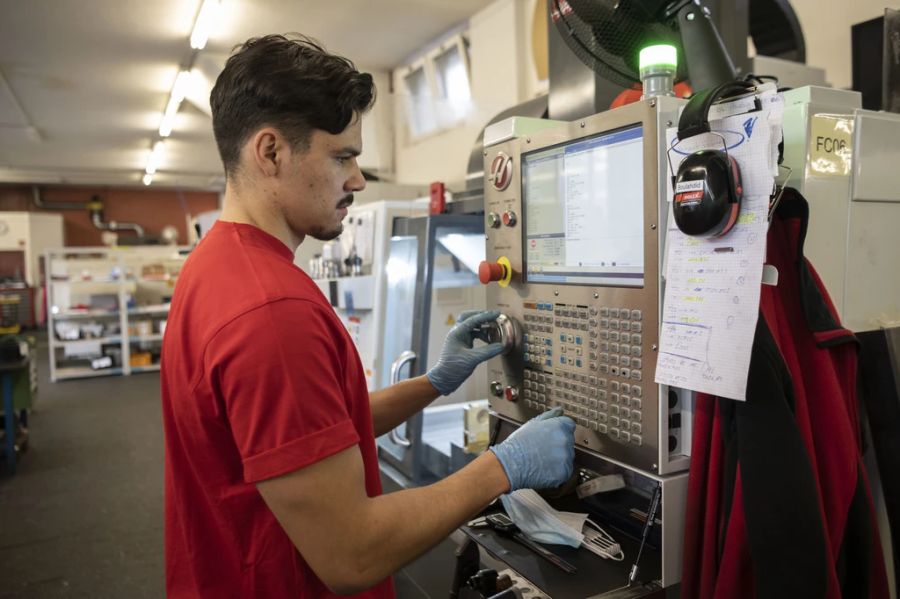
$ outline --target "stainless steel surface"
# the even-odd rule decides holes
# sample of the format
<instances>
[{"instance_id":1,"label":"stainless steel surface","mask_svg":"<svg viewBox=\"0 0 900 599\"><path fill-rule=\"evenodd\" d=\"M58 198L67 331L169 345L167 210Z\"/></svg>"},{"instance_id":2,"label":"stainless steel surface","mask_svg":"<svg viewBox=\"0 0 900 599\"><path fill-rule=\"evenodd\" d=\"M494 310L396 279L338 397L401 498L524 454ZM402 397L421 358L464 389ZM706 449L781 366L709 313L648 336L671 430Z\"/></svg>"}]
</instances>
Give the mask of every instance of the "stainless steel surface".
<instances>
[{"instance_id":1,"label":"stainless steel surface","mask_svg":"<svg viewBox=\"0 0 900 599\"><path fill-rule=\"evenodd\" d=\"M476 268L483 255L484 216L480 215L442 215L396 219L394 223L391 254L387 272L398 279L397 289L402 289L404 313L396 313L394 322L404 335L410 331L406 348L413 352L416 357L410 369L410 377L424 375L429 365L429 356L440 351L446 333L452 325L444 312L450 309L442 298L457 298L462 303L452 309L455 314L467 309L482 309L483 292L472 269ZM471 395L473 388L487 394L487 382L477 385L485 373L477 373L451 395L439 398L429 408L412 416L405 424L405 435L399 436L398 431L378 439L379 460L396 469L416 484L427 484L440 479L462 466L469 457L460 449L463 442L463 404L478 398ZM457 406L458 418L445 409ZM458 442L446 442L453 434ZM448 424L449 417L456 420Z\"/></svg>"},{"instance_id":2,"label":"stainless steel surface","mask_svg":"<svg viewBox=\"0 0 900 599\"><path fill-rule=\"evenodd\" d=\"M690 460L685 454L669 452L669 423L668 388L653 383L656 359L662 289L660 273L662 251L668 213L665 175L666 121L676 122L681 99L662 97L602 113L567 125L487 148L486 165L502 152L513 158L513 181L504 192L488 188L485 195L485 212L526 214L521 199L521 154L632 125L643 126L643 167L644 286L640 288L591 285L523 283L523 225L487 230L487 260L495 262L503 256L509 259L513 271L512 282L505 289L492 282L488 288L488 307L499 310L522 326L524 335L537 330L553 356L551 365L526 363L526 347L488 362L488 379L523 391L525 398L513 403L493 396L490 400L493 411L522 423L552 405L564 405L572 410L586 410L586 414L577 413L576 444L647 472L665 474L686 469ZM621 331L608 328L626 326L637 341L634 345L638 366L628 379L615 375L620 369L610 366L606 375L598 371L586 352L599 353L604 336L618 339ZM560 335L572 345L578 340L586 355L575 364L559 365ZM624 420L639 433L611 437L612 421L620 422L620 413L629 415ZM609 423L604 434L598 420L603 409ZM530 401L533 383L544 402ZM639 418L629 420L633 410Z\"/></svg>"},{"instance_id":3,"label":"stainless steel surface","mask_svg":"<svg viewBox=\"0 0 900 599\"><path fill-rule=\"evenodd\" d=\"M500 314L495 321L486 324L488 340L491 343L500 343L503 347L503 355L507 355L514 351L521 337L517 322L509 317L505 314Z\"/></svg>"},{"instance_id":4,"label":"stainless steel surface","mask_svg":"<svg viewBox=\"0 0 900 599\"><path fill-rule=\"evenodd\" d=\"M403 367L407 364L413 362L416 358L416 353L408 350L401 353L399 357L391 364L390 379L390 386L399 383L400 379L400 373ZM394 443L405 448L409 448L412 444L412 442L398 433L399 426L390 431L389 436Z\"/></svg>"}]
</instances>

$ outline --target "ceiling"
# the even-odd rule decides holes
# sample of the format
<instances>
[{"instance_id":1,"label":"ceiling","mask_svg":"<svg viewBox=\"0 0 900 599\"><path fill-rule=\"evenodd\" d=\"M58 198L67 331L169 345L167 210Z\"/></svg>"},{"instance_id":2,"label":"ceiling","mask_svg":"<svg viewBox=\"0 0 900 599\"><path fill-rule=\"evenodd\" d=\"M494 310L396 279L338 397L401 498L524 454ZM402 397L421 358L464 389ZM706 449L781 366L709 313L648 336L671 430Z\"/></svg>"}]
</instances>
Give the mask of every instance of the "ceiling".
<instances>
[{"instance_id":1,"label":"ceiling","mask_svg":"<svg viewBox=\"0 0 900 599\"><path fill-rule=\"evenodd\" d=\"M192 57L188 39L201 0L0 0L0 182L123 185L138 185L180 64ZM321 40L329 49L353 59L361 69L387 71L437 37L465 21L486 5L482 0L222 0L221 17L205 49L197 54L193 65L203 75L182 106L152 185L204 188L221 186L221 167L215 147L208 112L208 92L232 48L252 36L299 31Z\"/></svg>"}]
</instances>

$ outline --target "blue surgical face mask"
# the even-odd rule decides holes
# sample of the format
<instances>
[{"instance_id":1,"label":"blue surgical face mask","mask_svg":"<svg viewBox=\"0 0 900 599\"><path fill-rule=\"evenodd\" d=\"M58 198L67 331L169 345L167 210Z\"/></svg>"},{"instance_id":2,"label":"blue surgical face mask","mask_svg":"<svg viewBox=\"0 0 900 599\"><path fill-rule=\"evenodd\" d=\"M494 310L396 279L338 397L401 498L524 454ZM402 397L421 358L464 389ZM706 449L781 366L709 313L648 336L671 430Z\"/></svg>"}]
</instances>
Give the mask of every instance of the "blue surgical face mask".
<instances>
[{"instance_id":1,"label":"blue surgical face mask","mask_svg":"<svg viewBox=\"0 0 900 599\"><path fill-rule=\"evenodd\" d=\"M584 538L582 530L589 515L558 511L553 508L532 489L521 489L501 497L501 501L509 517L528 538L541 543L566 545L577 548L581 545Z\"/></svg>"}]
</instances>

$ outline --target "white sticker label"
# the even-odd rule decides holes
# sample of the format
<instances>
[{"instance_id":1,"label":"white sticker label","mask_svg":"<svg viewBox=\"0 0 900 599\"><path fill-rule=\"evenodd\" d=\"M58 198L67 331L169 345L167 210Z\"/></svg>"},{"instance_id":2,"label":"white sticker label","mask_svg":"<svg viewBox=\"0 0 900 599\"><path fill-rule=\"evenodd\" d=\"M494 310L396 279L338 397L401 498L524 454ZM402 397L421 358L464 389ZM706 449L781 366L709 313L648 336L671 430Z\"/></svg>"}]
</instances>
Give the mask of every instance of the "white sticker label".
<instances>
[{"instance_id":1,"label":"white sticker label","mask_svg":"<svg viewBox=\"0 0 900 599\"><path fill-rule=\"evenodd\" d=\"M682 193L696 191L704 191L704 180L700 180L686 181L682 181L678 182L676 186L675 193Z\"/></svg>"}]
</instances>

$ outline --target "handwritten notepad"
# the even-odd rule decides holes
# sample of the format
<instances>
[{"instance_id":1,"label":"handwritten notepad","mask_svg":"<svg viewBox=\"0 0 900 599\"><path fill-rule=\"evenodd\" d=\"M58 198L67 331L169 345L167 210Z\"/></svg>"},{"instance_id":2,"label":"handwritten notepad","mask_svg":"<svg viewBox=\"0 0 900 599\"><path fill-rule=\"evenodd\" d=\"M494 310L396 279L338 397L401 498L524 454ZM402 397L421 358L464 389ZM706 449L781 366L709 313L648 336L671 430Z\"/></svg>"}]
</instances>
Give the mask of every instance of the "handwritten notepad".
<instances>
[{"instance_id":1,"label":"handwritten notepad","mask_svg":"<svg viewBox=\"0 0 900 599\"><path fill-rule=\"evenodd\" d=\"M710 114L712 130L722 135L729 152L741 167L744 196L737 224L725 237L712 240L687 236L678 229L670 212L666 240L666 284L655 382L744 401L752 344L758 316L761 279L766 250L769 199L777 172L777 146L780 139L783 104L779 95L771 88L759 93L762 110L745 112L756 104L745 100L716 106ZM723 149L723 139L712 133L683 140L670 154L672 166L676 170L684 157L699 149ZM666 133L670 143L677 139L677 130L673 128Z\"/></svg>"}]
</instances>

